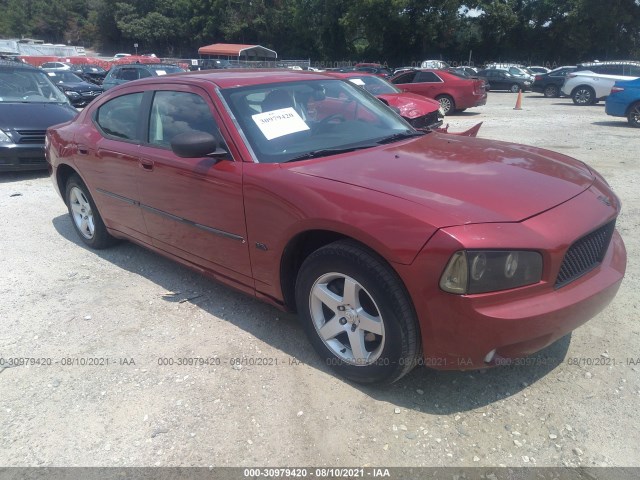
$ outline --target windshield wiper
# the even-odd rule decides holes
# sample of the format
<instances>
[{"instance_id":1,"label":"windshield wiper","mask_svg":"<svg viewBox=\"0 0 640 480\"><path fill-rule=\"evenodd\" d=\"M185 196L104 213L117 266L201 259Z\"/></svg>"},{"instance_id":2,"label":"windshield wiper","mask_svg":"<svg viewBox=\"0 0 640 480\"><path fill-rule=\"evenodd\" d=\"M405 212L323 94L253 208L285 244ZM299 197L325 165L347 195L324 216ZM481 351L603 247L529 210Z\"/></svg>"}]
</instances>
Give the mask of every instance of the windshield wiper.
<instances>
[{"instance_id":1,"label":"windshield wiper","mask_svg":"<svg viewBox=\"0 0 640 480\"><path fill-rule=\"evenodd\" d=\"M296 157L290 159L285 162L286 163L304 160L338 154L342 153L346 153L362 149L371 148L376 145L365 145L361 146L351 147L328 149L324 149L311 151Z\"/></svg>"},{"instance_id":2,"label":"windshield wiper","mask_svg":"<svg viewBox=\"0 0 640 480\"><path fill-rule=\"evenodd\" d=\"M391 143L408 138L425 135L426 132L420 131L407 131L405 132L397 133L384 138L376 142L378 144L384 144Z\"/></svg>"}]
</instances>

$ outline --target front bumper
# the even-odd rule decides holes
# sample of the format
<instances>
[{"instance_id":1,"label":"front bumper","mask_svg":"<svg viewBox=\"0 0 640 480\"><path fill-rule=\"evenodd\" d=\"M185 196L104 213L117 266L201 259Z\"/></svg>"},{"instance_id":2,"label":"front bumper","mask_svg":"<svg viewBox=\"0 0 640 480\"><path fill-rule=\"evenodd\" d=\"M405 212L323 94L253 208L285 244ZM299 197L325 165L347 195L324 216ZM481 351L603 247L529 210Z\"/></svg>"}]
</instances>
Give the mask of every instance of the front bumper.
<instances>
[{"instance_id":1,"label":"front bumper","mask_svg":"<svg viewBox=\"0 0 640 480\"><path fill-rule=\"evenodd\" d=\"M436 369L473 369L507 363L509 359L520 358L534 353L549 345L584 323L601 311L614 298L624 275L626 266L626 250L620 235L614 232L605 257L597 267L561 288L556 288L555 283L565 252L577 240L597 227L614 219L617 214L616 206L607 206L596 199L606 191L593 186L573 199L522 223L468 225L443 229L436 233L411 266L398 269L413 299L420 325L425 364ZM537 284L504 291L473 295L453 295L438 289L438 280L450 257L462 245L470 249L494 248L536 250L543 254L544 268L542 281ZM495 350L495 354L489 362L484 362L488 354ZM427 276L425 272L435 272L435 277Z\"/></svg>"},{"instance_id":2,"label":"front bumper","mask_svg":"<svg viewBox=\"0 0 640 480\"><path fill-rule=\"evenodd\" d=\"M40 145L29 144L29 145L12 144L0 147L0 172L15 171L44 170L48 168L44 152L44 144Z\"/></svg>"}]
</instances>

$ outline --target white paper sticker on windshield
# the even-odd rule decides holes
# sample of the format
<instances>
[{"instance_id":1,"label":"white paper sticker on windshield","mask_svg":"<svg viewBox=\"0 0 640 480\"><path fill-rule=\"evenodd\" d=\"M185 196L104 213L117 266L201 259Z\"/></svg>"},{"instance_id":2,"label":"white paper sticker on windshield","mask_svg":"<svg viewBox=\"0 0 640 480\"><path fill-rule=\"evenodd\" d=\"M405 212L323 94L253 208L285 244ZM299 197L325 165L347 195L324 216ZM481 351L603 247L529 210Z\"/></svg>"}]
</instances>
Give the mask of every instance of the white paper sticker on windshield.
<instances>
[{"instance_id":1,"label":"white paper sticker on windshield","mask_svg":"<svg viewBox=\"0 0 640 480\"><path fill-rule=\"evenodd\" d=\"M156 70L156 72L158 76L162 75L166 75L166 71L164 70Z\"/></svg>"},{"instance_id":2,"label":"white paper sticker on windshield","mask_svg":"<svg viewBox=\"0 0 640 480\"><path fill-rule=\"evenodd\" d=\"M293 133L309 130L308 126L296 111L293 108L290 107L252 115L253 120L268 140L270 140Z\"/></svg>"},{"instance_id":3,"label":"white paper sticker on windshield","mask_svg":"<svg viewBox=\"0 0 640 480\"><path fill-rule=\"evenodd\" d=\"M54 76L56 75L55 72L47 72L48 76Z\"/></svg>"},{"instance_id":4,"label":"white paper sticker on windshield","mask_svg":"<svg viewBox=\"0 0 640 480\"><path fill-rule=\"evenodd\" d=\"M349 79L349 81L355 84L360 86L364 86L365 84L365 82L359 78L351 78L353 79Z\"/></svg>"}]
</instances>

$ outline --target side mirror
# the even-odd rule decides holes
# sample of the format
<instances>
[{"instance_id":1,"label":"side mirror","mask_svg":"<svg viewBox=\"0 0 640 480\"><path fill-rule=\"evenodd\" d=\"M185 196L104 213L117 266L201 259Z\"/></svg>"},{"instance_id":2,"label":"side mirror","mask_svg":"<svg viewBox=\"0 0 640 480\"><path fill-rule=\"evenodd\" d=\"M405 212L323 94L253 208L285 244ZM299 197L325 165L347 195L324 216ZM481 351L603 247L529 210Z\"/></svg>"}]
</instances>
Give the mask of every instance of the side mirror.
<instances>
[{"instance_id":1,"label":"side mirror","mask_svg":"<svg viewBox=\"0 0 640 480\"><path fill-rule=\"evenodd\" d=\"M184 158L200 158L216 152L217 146L217 141L213 135L199 131L192 130L174 136L171 141L171 150L178 156Z\"/></svg>"}]
</instances>

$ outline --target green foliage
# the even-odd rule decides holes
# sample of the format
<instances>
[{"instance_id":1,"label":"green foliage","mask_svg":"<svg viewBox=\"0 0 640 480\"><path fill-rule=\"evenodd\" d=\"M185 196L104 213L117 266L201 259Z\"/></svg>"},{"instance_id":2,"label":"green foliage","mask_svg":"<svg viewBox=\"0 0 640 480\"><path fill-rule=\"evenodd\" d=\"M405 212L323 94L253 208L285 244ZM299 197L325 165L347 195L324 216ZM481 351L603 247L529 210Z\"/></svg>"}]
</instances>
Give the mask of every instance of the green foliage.
<instances>
[{"instance_id":1,"label":"green foliage","mask_svg":"<svg viewBox=\"0 0 640 480\"><path fill-rule=\"evenodd\" d=\"M212 43L257 43L276 50L285 58L310 58L316 61L355 60L386 61L392 64L404 64L425 58L466 59L472 50L474 59L486 60L511 59L517 60L538 59L572 62L590 59L637 58L640 54L640 0L429 0L263 0L80 0L0 0L0 37L33 37L56 43L69 43L91 46L105 52L131 51L134 43L138 43L140 51L179 56L196 56L197 47ZM470 8L475 15L466 15Z\"/></svg>"}]
</instances>

